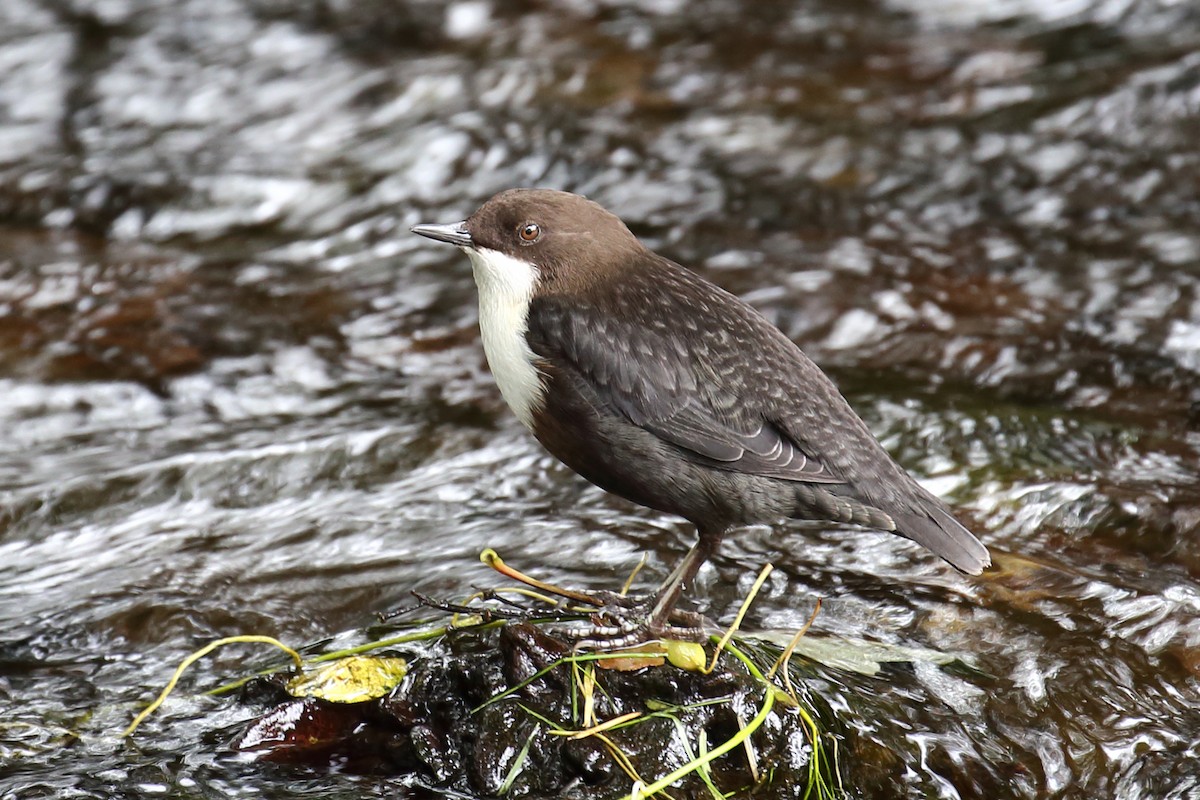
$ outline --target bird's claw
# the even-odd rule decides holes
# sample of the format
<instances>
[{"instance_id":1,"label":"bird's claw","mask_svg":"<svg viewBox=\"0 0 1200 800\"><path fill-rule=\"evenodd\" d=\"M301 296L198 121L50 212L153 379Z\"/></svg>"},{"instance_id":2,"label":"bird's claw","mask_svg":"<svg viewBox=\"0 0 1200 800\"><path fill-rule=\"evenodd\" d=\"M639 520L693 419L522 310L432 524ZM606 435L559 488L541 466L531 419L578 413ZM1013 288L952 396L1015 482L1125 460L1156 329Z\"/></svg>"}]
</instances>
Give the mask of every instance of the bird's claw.
<instances>
[{"instance_id":1,"label":"bird's claw","mask_svg":"<svg viewBox=\"0 0 1200 800\"><path fill-rule=\"evenodd\" d=\"M574 650L616 650L657 640L704 642L718 627L701 614L674 609L665 622L653 619L650 612L654 602L653 598L636 599L610 592L597 594L606 603L591 616L591 625L572 628L566 632L569 636L578 637Z\"/></svg>"}]
</instances>

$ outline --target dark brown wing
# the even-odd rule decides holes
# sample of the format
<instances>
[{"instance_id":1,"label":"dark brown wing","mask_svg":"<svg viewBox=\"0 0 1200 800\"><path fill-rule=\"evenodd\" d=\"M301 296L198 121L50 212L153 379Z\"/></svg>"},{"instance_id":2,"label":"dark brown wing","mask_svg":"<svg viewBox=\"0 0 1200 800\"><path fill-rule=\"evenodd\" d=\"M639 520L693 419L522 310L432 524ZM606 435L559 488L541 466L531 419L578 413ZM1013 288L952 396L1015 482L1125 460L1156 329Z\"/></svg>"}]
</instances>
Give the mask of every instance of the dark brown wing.
<instances>
[{"instance_id":1,"label":"dark brown wing","mask_svg":"<svg viewBox=\"0 0 1200 800\"><path fill-rule=\"evenodd\" d=\"M697 308L679 306L688 297L669 292L657 291L640 292L627 286L613 293L612 307L553 295L534 299L528 317L528 338L532 351L541 357L564 360L589 383L610 411L679 448L691 460L721 469L787 480L814 483L840 483L844 481L762 415L758 407L741 396L751 387L738 383L745 376L728 363L728 352L718 352L717 340L729 335L717 320L711 331L695 328Z\"/></svg>"}]
</instances>

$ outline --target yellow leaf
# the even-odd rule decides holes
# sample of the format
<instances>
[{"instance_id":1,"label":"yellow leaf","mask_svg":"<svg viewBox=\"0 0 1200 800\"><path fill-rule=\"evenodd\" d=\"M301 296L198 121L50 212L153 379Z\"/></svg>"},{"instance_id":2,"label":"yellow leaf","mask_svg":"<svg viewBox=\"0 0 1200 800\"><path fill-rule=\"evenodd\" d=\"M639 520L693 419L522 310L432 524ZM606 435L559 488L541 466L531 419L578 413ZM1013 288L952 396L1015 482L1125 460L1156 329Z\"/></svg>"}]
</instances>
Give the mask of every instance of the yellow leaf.
<instances>
[{"instance_id":1,"label":"yellow leaf","mask_svg":"<svg viewBox=\"0 0 1200 800\"><path fill-rule=\"evenodd\" d=\"M400 658L357 656L349 656L323 666L315 671L295 678L287 684L287 690L295 697L315 697L338 703L356 703L383 697L404 679L407 669L406 661Z\"/></svg>"}]
</instances>

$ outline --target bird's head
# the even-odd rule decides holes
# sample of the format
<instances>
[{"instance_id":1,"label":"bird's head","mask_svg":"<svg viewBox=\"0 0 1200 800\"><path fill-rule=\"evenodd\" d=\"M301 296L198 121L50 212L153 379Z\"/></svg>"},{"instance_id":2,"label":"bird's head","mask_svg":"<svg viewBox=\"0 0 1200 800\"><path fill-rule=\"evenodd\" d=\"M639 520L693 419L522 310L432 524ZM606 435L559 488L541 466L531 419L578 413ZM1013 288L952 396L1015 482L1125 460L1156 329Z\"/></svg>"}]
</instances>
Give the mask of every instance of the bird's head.
<instances>
[{"instance_id":1,"label":"bird's head","mask_svg":"<svg viewBox=\"0 0 1200 800\"><path fill-rule=\"evenodd\" d=\"M477 281L525 277L505 274L515 271L529 273L529 279L540 285L560 282L577 285L601 279L628 262L628 257L641 252L644 248L619 218L587 198L566 192L542 189L511 189L493 196L466 220L457 223L416 225L410 230L420 235L460 247L469 254L475 268Z\"/></svg>"}]
</instances>

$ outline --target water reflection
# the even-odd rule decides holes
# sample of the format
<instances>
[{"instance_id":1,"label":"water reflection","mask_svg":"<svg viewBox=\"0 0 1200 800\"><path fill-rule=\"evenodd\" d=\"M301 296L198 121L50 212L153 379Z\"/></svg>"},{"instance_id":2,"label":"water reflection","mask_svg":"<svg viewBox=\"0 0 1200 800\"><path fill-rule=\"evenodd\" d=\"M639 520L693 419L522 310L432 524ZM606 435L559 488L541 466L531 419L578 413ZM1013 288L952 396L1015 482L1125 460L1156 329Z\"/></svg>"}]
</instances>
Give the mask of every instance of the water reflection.
<instances>
[{"instance_id":1,"label":"water reflection","mask_svg":"<svg viewBox=\"0 0 1200 800\"><path fill-rule=\"evenodd\" d=\"M747 297L827 367L893 453L952 501L998 553L989 578L967 582L894 538L807 526L746 531L703 572L695 600L708 614L729 617L762 561L778 564L754 623L797 628L822 596L820 630L970 654L979 672L890 667L875 679L821 669L812 687L844 723L846 781L861 796L1184 797L1196 792L1200 492L1196 490L1200 364L1196 128L1200 16L1190 3L977 3L792 4L570 3L529 9L478 0L450 4L109 3L66 10L11 0L0 11L0 640L2 792L24 797L167 791L391 794L393 786L336 775L303 776L233 761L219 752L240 712L208 701L178 701L139 751L117 750L107 738L182 656L208 638L252 630L302 642L361 625L415 589L454 597L491 578L473 564L485 545L550 579L609 588L648 550L660 571L689 544L686 527L591 490L539 451L502 406L478 348L472 281L462 260L403 234L418 219L456 219L497 189L534 183L585 192L617 211L652 245ZM197 682L241 670L244 654L202 665Z\"/></svg>"}]
</instances>

